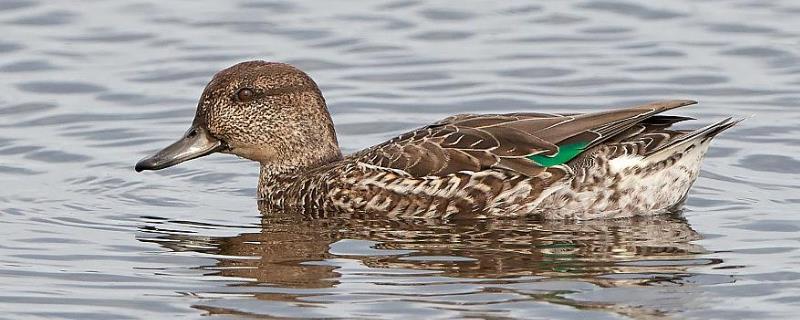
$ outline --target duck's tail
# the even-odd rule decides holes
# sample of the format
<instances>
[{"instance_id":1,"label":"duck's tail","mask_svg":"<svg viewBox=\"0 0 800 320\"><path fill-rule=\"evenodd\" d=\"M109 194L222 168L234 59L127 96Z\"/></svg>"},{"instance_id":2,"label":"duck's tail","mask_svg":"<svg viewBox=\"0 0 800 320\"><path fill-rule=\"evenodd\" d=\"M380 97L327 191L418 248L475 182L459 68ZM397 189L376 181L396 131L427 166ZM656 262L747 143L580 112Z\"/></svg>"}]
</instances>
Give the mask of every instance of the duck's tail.
<instances>
[{"instance_id":1,"label":"duck's tail","mask_svg":"<svg viewBox=\"0 0 800 320\"><path fill-rule=\"evenodd\" d=\"M688 148L693 145L704 145L717 135L725 130L730 128L744 120L744 118L736 119L730 117L721 121L687 133L677 137L668 143L650 152L646 157L653 157L657 158L662 155L668 155L684 147Z\"/></svg>"}]
</instances>

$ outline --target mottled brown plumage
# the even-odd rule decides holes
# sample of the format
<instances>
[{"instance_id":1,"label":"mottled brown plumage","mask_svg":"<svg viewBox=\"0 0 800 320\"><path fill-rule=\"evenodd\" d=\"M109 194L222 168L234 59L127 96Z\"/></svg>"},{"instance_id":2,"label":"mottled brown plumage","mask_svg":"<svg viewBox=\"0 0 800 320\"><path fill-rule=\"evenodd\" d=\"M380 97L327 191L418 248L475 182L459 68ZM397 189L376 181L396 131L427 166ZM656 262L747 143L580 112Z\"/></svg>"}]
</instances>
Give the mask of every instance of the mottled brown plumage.
<instances>
[{"instance_id":1,"label":"mottled brown plumage","mask_svg":"<svg viewBox=\"0 0 800 320\"><path fill-rule=\"evenodd\" d=\"M581 114L520 113L452 116L346 157L340 153L333 126L322 95L313 80L300 70L285 64L252 61L239 64L218 73L203 92L192 127L182 139L156 155L137 163L137 170L156 170L213 152L231 153L259 162L261 169L258 192L264 206L273 210L298 209L319 215L352 212L408 217L476 217L537 215L547 218L571 218L582 219L644 215L661 212L680 204L696 176L700 161L711 137L736 123L729 119L697 131L670 130L672 124L690 118L658 115L662 112L696 103L688 100L664 101L618 110Z\"/></svg>"}]
</instances>

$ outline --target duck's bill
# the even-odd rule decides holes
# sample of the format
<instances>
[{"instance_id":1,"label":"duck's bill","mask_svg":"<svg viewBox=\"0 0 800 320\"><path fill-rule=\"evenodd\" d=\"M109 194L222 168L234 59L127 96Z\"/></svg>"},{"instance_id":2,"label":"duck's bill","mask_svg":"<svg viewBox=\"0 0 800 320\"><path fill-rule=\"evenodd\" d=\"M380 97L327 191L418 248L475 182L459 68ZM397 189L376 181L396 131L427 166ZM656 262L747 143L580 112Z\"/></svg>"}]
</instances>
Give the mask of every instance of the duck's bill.
<instances>
[{"instance_id":1,"label":"duck's bill","mask_svg":"<svg viewBox=\"0 0 800 320\"><path fill-rule=\"evenodd\" d=\"M183 162L207 155L224 149L224 144L218 139L209 134L207 130L203 129L199 126L193 126L181 139L165 148L153 155L145 158L136 163L135 169L138 173L145 170L158 170L173 166Z\"/></svg>"}]
</instances>

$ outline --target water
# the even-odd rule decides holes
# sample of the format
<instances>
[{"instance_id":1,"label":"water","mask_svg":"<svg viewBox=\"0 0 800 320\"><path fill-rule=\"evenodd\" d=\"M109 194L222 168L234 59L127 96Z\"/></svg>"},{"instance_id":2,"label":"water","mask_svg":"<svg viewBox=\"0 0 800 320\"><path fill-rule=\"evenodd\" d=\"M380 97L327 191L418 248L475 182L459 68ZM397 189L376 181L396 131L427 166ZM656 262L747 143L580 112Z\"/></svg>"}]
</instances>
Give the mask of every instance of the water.
<instances>
[{"instance_id":1,"label":"water","mask_svg":"<svg viewBox=\"0 0 800 320\"><path fill-rule=\"evenodd\" d=\"M793 1L673 1L665 5L636 2L459 2L455 5L409 1L335 3L331 1L96 1L2 0L0 7L0 248L0 318L142 319L256 316L275 317L430 318L792 318L800 309L800 197L797 190L800 185L800 92L800 6ZM311 73L325 92L345 152L354 151L457 112L586 111L669 98L692 98L702 103L683 112L705 123L730 115L753 117L716 139L683 213L652 219L571 223L525 221L488 221L436 222L260 216L254 196L258 166L229 156L215 155L156 173L135 174L133 162L177 138L188 126L199 94L213 72L240 61L257 58L292 63Z\"/></svg>"}]
</instances>

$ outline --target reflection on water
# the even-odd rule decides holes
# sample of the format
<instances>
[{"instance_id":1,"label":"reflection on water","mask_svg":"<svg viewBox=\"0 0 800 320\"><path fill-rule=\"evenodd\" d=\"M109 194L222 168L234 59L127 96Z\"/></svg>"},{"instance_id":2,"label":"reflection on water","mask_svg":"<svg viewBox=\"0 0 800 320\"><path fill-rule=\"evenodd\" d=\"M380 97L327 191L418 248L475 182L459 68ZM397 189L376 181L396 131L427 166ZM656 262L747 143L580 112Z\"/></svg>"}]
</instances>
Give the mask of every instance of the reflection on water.
<instances>
[{"instance_id":1,"label":"reflection on water","mask_svg":"<svg viewBox=\"0 0 800 320\"><path fill-rule=\"evenodd\" d=\"M217 302L200 302L194 307L216 314L262 314L278 316L300 315L330 317L386 316L394 311L378 307L392 302L425 301L424 309L436 314L436 309L459 310L491 316L504 316L498 305L528 301L534 309L537 302L611 311L630 316L653 316L684 308L692 301L679 295L687 289L653 300L651 296L639 296L636 291L650 287L685 287L733 282L734 277L704 275L689 271L690 267L716 265L722 261L701 257L706 250L694 243L700 236L679 213L667 216L604 221L568 222L520 220L467 220L450 222L417 220L373 220L356 217L314 219L282 213L265 213L260 231L220 237L197 236L161 229L157 222L143 227L139 241L156 243L172 251L200 252L217 257L214 265L198 266L206 276L220 276L242 280L211 292L192 292L198 296L242 298L251 297L263 300L291 302L281 311L274 310L272 304L261 305L249 303L229 307ZM358 306L343 309L328 302L358 301ZM614 301L620 295L626 296L627 301Z\"/></svg>"}]
</instances>

